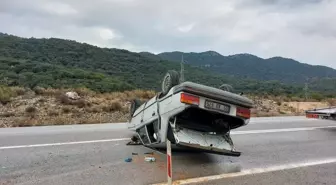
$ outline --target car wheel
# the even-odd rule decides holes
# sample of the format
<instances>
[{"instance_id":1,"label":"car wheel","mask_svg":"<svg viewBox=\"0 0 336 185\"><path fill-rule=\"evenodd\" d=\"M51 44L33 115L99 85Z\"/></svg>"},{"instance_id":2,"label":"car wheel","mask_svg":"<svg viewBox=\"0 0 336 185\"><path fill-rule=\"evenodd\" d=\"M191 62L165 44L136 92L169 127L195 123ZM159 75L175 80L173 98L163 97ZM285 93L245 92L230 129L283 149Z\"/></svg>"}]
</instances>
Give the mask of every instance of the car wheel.
<instances>
[{"instance_id":1,"label":"car wheel","mask_svg":"<svg viewBox=\"0 0 336 185\"><path fill-rule=\"evenodd\" d=\"M171 88L179 84L179 74L178 72L173 70L169 70L164 77L163 81L162 82L162 94L165 95L168 93Z\"/></svg>"},{"instance_id":2,"label":"car wheel","mask_svg":"<svg viewBox=\"0 0 336 185\"><path fill-rule=\"evenodd\" d=\"M134 113L142 104L142 103L139 99L135 99L133 100L132 100L130 108L130 116L132 117Z\"/></svg>"}]
</instances>

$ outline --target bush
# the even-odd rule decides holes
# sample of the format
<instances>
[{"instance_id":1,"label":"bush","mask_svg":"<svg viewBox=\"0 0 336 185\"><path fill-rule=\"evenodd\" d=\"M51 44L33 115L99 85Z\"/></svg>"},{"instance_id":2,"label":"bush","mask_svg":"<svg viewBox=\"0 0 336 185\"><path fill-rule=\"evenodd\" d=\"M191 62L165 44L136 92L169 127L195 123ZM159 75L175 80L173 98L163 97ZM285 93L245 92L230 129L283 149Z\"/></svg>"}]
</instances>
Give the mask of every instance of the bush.
<instances>
[{"instance_id":1,"label":"bush","mask_svg":"<svg viewBox=\"0 0 336 185\"><path fill-rule=\"evenodd\" d=\"M30 107L32 106L28 107L25 109L26 114L27 113L31 113L30 114L38 112L36 111L38 110L34 107Z\"/></svg>"},{"instance_id":2,"label":"bush","mask_svg":"<svg viewBox=\"0 0 336 185\"><path fill-rule=\"evenodd\" d=\"M60 96L62 94L62 90L58 89L46 88L48 89L40 87L36 87L32 90L34 91L36 95L51 96Z\"/></svg>"},{"instance_id":3,"label":"bush","mask_svg":"<svg viewBox=\"0 0 336 185\"><path fill-rule=\"evenodd\" d=\"M324 99L323 95L322 95L319 93L312 93L311 97L315 100L320 101L322 101Z\"/></svg>"},{"instance_id":4,"label":"bush","mask_svg":"<svg viewBox=\"0 0 336 185\"><path fill-rule=\"evenodd\" d=\"M49 116L58 116L59 114L59 112L54 110L50 110L48 113Z\"/></svg>"},{"instance_id":5,"label":"bush","mask_svg":"<svg viewBox=\"0 0 336 185\"><path fill-rule=\"evenodd\" d=\"M3 112L5 113L1 113L0 116L1 117L11 117L15 116L15 113L13 112Z\"/></svg>"},{"instance_id":6,"label":"bush","mask_svg":"<svg viewBox=\"0 0 336 185\"><path fill-rule=\"evenodd\" d=\"M111 104L103 107L103 111L107 112L122 111L123 109L121 104L120 103L120 102L115 101L111 103L109 103Z\"/></svg>"},{"instance_id":7,"label":"bush","mask_svg":"<svg viewBox=\"0 0 336 185\"><path fill-rule=\"evenodd\" d=\"M12 91L16 93L15 94L18 96L21 96L25 94L26 92L27 91L23 88L21 87L11 87Z\"/></svg>"},{"instance_id":8,"label":"bush","mask_svg":"<svg viewBox=\"0 0 336 185\"><path fill-rule=\"evenodd\" d=\"M36 95L43 95L45 89L41 87L36 87L32 90L34 91Z\"/></svg>"},{"instance_id":9,"label":"bush","mask_svg":"<svg viewBox=\"0 0 336 185\"><path fill-rule=\"evenodd\" d=\"M75 105L79 108L83 108L87 106L88 105L90 104L86 104L88 103L84 100L80 99L81 100L72 101L71 104L74 105Z\"/></svg>"},{"instance_id":10,"label":"bush","mask_svg":"<svg viewBox=\"0 0 336 185\"><path fill-rule=\"evenodd\" d=\"M63 95L58 96L58 98L57 98L61 104L67 105L71 105L71 101L66 95L62 94Z\"/></svg>"},{"instance_id":11,"label":"bush","mask_svg":"<svg viewBox=\"0 0 336 185\"><path fill-rule=\"evenodd\" d=\"M101 111L100 107L96 106L92 107L85 109L86 111L92 113L96 113L101 112Z\"/></svg>"},{"instance_id":12,"label":"bush","mask_svg":"<svg viewBox=\"0 0 336 185\"><path fill-rule=\"evenodd\" d=\"M71 109L70 107L63 107L62 109L63 113L67 113L65 114L70 113Z\"/></svg>"},{"instance_id":13,"label":"bush","mask_svg":"<svg viewBox=\"0 0 336 185\"><path fill-rule=\"evenodd\" d=\"M95 92L87 88L83 87L81 88L76 88L75 91L78 95L82 97L83 96L90 96L95 95Z\"/></svg>"},{"instance_id":14,"label":"bush","mask_svg":"<svg viewBox=\"0 0 336 185\"><path fill-rule=\"evenodd\" d=\"M15 92L7 86L0 86L0 103L5 104L6 104L11 101L11 98L15 96L16 96Z\"/></svg>"}]
</instances>

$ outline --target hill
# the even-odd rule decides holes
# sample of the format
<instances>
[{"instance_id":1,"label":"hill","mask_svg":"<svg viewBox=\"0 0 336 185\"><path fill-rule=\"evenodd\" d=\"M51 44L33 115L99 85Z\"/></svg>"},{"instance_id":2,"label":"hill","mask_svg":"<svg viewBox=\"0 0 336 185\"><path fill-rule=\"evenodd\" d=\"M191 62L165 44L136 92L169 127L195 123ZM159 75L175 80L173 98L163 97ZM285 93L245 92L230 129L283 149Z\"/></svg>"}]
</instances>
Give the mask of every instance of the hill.
<instances>
[{"instance_id":1,"label":"hill","mask_svg":"<svg viewBox=\"0 0 336 185\"><path fill-rule=\"evenodd\" d=\"M191 65L202 68L206 68L219 73L245 78L250 78L258 80L276 80L285 83L300 84L313 81L317 79L328 78L336 78L336 70L325 66L315 66L302 63L289 58L276 57L265 59L249 54L240 54L228 56L224 56L214 51L206 51L208 52L196 53L168 52L157 54L163 59L173 61L181 61L182 53L185 60Z\"/></svg>"},{"instance_id":2,"label":"hill","mask_svg":"<svg viewBox=\"0 0 336 185\"><path fill-rule=\"evenodd\" d=\"M169 61L153 55L149 53L137 53L119 49L115 49L101 48L87 44L73 41L55 38L45 39L28 38L23 38L5 34L0 34L0 83L12 86L22 86L33 88L37 86L58 88L65 87L86 87L98 92L124 91L137 88L151 90L160 90L161 79L166 72L172 69L179 70L180 66L178 63ZM208 85L217 87L224 83L231 84L237 92L280 94L286 94L290 96L297 95L303 95L302 90L303 86L298 86L286 85L277 81L260 81L248 79L243 79L232 76L224 75L207 68L202 68L187 64L185 67L185 76L187 80L202 83ZM221 58L222 56L214 52L205 52L203 57L210 57ZM325 92L330 94L334 93L336 89L332 89Z\"/></svg>"}]
</instances>

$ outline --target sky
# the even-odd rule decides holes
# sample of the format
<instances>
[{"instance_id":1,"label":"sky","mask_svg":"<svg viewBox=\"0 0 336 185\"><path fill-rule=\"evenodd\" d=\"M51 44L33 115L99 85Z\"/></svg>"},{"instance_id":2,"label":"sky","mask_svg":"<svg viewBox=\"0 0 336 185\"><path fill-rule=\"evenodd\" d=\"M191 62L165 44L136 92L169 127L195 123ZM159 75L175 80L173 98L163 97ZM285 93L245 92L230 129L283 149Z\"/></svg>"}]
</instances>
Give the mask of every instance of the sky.
<instances>
[{"instance_id":1,"label":"sky","mask_svg":"<svg viewBox=\"0 0 336 185\"><path fill-rule=\"evenodd\" d=\"M0 0L0 32L7 33L23 37L47 38L54 37L74 40L108 48L121 48L137 52L142 51L148 51L154 53L173 51L194 52L201 52L211 50L216 51L224 55L229 55L241 53L249 53L264 58L279 56L296 59L301 62L316 65L323 65L336 68L336 0L207 0L125 0Z\"/></svg>"}]
</instances>

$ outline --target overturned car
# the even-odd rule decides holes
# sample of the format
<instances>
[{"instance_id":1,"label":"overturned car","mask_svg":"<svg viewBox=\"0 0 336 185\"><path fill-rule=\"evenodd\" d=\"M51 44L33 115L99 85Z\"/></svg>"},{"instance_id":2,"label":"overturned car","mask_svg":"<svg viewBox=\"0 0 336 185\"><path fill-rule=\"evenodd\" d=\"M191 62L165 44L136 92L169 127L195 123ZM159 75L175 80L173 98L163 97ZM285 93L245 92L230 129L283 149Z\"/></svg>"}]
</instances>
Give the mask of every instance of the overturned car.
<instances>
[{"instance_id":1,"label":"overturned car","mask_svg":"<svg viewBox=\"0 0 336 185\"><path fill-rule=\"evenodd\" d=\"M230 130L246 125L249 121L253 104L251 100L240 95L224 90L191 82L179 82L179 74L175 71L168 71L163 80L162 85L162 91L148 101L142 102L135 100L131 104L130 119L128 123L128 129L135 131L138 139L144 145L153 148L161 148L166 146L167 139L171 141L173 148L180 149L189 149L218 154L232 156L240 156L240 152L235 151L233 143L230 136Z\"/></svg>"}]
</instances>

